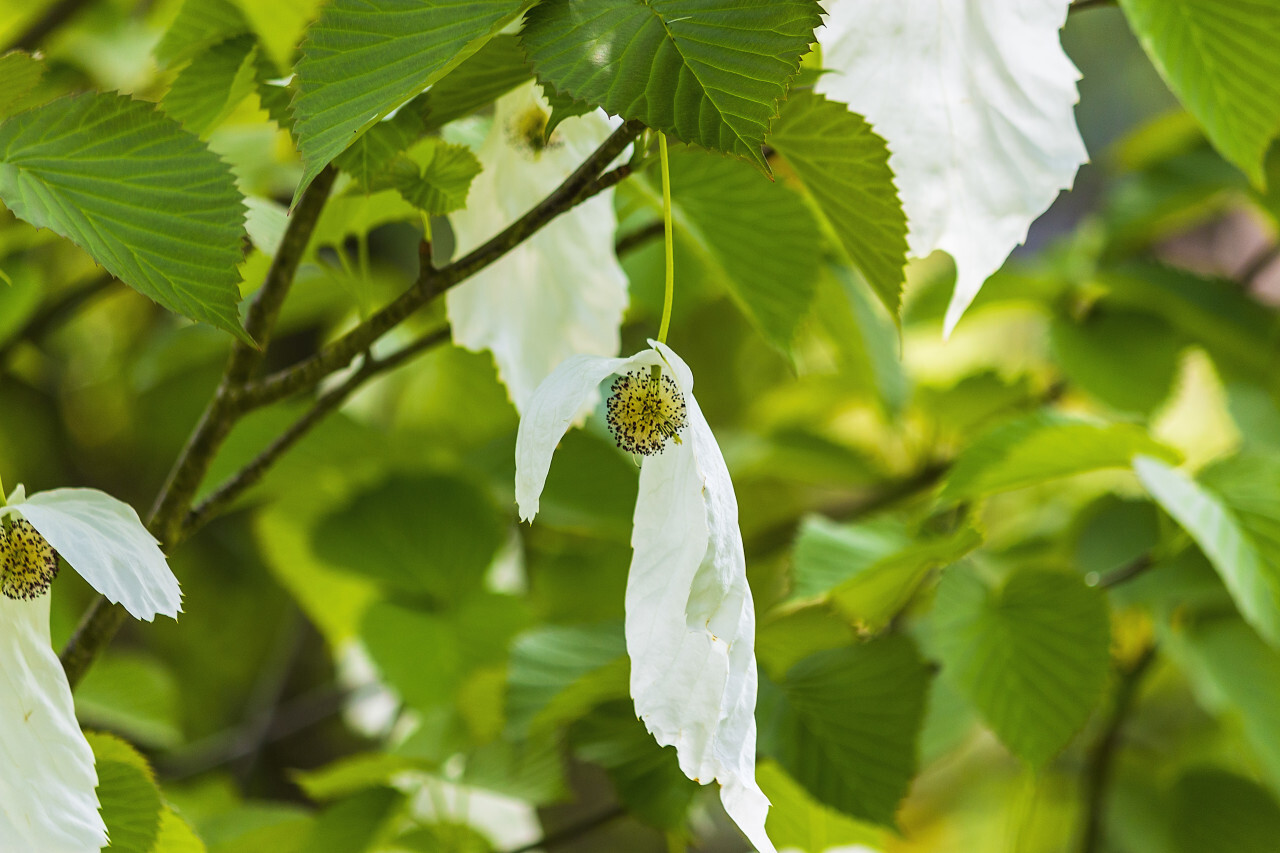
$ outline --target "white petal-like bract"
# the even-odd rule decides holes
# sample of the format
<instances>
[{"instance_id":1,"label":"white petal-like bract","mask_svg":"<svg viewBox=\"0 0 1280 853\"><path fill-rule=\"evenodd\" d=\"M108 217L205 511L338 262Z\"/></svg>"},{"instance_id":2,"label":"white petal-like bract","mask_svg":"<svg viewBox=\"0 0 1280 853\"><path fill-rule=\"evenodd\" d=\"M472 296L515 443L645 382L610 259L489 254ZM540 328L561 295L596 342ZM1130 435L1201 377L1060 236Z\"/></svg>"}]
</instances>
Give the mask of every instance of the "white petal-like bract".
<instances>
[{"instance_id":1,"label":"white petal-like bract","mask_svg":"<svg viewBox=\"0 0 1280 853\"><path fill-rule=\"evenodd\" d=\"M522 412L535 389L562 361L575 354L616 356L619 345L619 328L627 303L627 281L614 251L616 221L610 189L561 215L508 254L445 295L454 343L473 350L491 349L500 375L517 409ZM493 126L478 154L484 169L470 187L467 207L449 217L457 239L457 256L467 253L520 217L557 187L613 130L602 112L567 119L558 126L544 148L538 143L550 109L532 82L497 100Z\"/></svg>"},{"instance_id":2,"label":"white petal-like bract","mask_svg":"<svg viewBox=\"0 0 1280 853\"><path fill-rule=\"evenodd\" d=\"M0 596L0 853L96 853L107 841L105 826L98 810L94 756L76 721L71 692L61 665L50 644L48 594L26 602Z\"/></svg>"},{"instance_id":3,"label":"white petal-like bract","mask_svg":"<svg viewBox=\"0 0 1280 853\"><path fill-rule=\"evenodd\" d=\"M723 456L692 393L692 374L682 360L664 344L655 344L684 392L690 422L682 444L669 444L662 453L643 460L632 535L633 555L626 592L626 640L631 663L631 691L637 712L660 745L675 745L682 772L700 782L719 781L724 809L761 853L775 851L764 829L769 802L755 781L757 671L754 655L755 612L748 583L735 494Z\"/></svg>"},{"instance_id":4,"label":"white petal-like bract","mask_svg":"<svg viewBox=\"0 0 1280 853\"><path fill-rule=\"evenodd\" d=\"M5 508L6 512L16 512L27 519L65 561L110 601L122 604L134 618L150 621L157 613L176 618L181 608L180 587L156 541L146 529L132 507L100 491L80 488L66 488L35 493L22 503Z\"/></svg>"},{"instance_id":5,"label":"white petal-like bract","mask_svg":"<svg viewBox=\"0 0 1280 853\"><path fill-rule=\"evenodd\" d=\"M1050 206L1060 190L1069 188L1087 154L1073 118L1079 73L1060 47L1059 30L1065 22L1069 0L832 0L826 25L819 33L827 73L821 76L816 88L866 117L889 145L891 165L908 220L910 252L920 258L939 248L951 254L957 266L956 287L945 318L948 335L985 281L1026 237L1030 224Z\"/></svg>"}]
</instances>

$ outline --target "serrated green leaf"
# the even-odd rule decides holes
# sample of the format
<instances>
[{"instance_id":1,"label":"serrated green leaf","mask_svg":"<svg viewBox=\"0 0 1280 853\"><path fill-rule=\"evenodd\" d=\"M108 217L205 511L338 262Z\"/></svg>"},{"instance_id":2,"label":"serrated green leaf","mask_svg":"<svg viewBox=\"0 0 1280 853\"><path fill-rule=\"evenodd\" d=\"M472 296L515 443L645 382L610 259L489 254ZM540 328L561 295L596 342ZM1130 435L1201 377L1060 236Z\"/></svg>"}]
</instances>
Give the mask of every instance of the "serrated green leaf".
<instances>
[{"instance_id":1,"label":"serrated green leaf","mask_svg":"<svg viewBox=\"0 0 1280 853\"><path fill-rule=\"evenodd\" d=\"M1211 142L1225 158L1241 169L1259 190L1265 186L1263 161L1270 143L1280 129L1280 17L1273 3L1254 0L1121 0L1120 4L1146 52L1172 90L1204 128Z\"/></svg>"},{"instance_id":2,"label":"serrated green leaf","mask_svg":"<svg viewBox=\"0 0 1280 853\"><path fill-rule=\"evenodd\" d=\"M674 152L670 159L674 223L678 234L688 238L711 272L719 278L745 312L771 343L786 353L801 320L809 310L815 295L819 271L820 237L815 220L799 196L784 187L761 179L754 171L737 162L695 151ZM655 203L661 201L654 188Z\"/></svg>"},{"instance_id":3,"label":"serrated green leaf","mask_svg":"<svg viewBox=\"0 0 1280 853\"><path fill-rule=\"evenodd\" d=\"M551 112L543 131L543 138L544 142L549 140L556 127L566 119L587 114L594 111L596 107L584 101L577 100L565 94L559 92L549 87L544 87L544 94L551 108Z\"/></svg>"},{"instance_id":4,"label":"serrated green leaf","mask_svg":"<svg viewBox=\"0 0 1280 853\"><path fill-rule=\"evenodd\" d=\"M185 0L177 15L155 48L154 53L158 65L162 68L173 66L228 38L250 32L249 24L236 4L228 0Z\"/></svg>"},{"instance_id":5,"label":"serrated green leaf","mask_svg":"<svg viewBox=\"0 0 1280 853\"><path fill-rule=\"evenodd\" d=\"M806 91L796 91L786 100L767 142L781 154L811 194L851 261L896 321L899 315L907 251L907 223L888 162L888 146L862 117L850 111L845 105Z\"/></svg>"},{"instance_id":6,"label":"serrated green leaf","mask_svg":"<svg viewBox=\"0 0 1280 853\"><path fill-rule=\"evenodd\" d=\"M386 175L374 179L373 188L380 188L384 182L395 189L408 202L429 216L439 216L465 207L472 180L481 172L481 166L475 155L465 146L446 143L436 138L429 138L408 152L393 159Z\"/></svg>"},{"instance_id":7,"label":"serrated green leaf","mask_svg":"<svg viewBox=\"0 0 1280 853\"><path fill-rule=\"evenodd\" d=\"M374 123L458 66L527 6L527 0L333 0L309 30L297 68L299 93L293 104L296 133L305 168L294 201L321 170Z\"/></svg>"},{"instance_id":8,"label":"serrated green leaf","mask_svg":"<svg viewBox=\"0 0 1280 853\"><path fill-rule=\"evenodd\" d=\"M528 15L521 39L539 78L558 91L665 132L682 141L745 158L767 174L769 170L761 149L767 130L820 22L821 8L810 0L779 0L769 3L726 5L716 0L664 0L645 4L634 0L549 0L536 6Z\"/></svg>"},{"instance_id":9,"label":"serrated green leaf","mask_svg":"<svg viewBox=\"0 0 1280 853\"><path fill-rule=\"evenodd\" d=\"M945 484L942 494L943 500L959 500L1033 485L1055 479L1101 469L1128 467L1136 454L1152 454L1176 462L1176 453L1157 442L1140 426L1123 423L1105 424L1070 418L1049 412L1040 412L998 426L982 436L962 452Z\"/></svg>"},{"instance_id":10,"label":"serrated green leaf","mask_svg":"<svg viewBox=\"0 0 1280 853\"><path fill-rule=\"evenodd\" d=\"M393 117L382 120L373 126L334 160L334 164L353 177L360 186L371 192L375 177L387 171L395 158L407 149L426 132L424 117L426 110L425 94L404 105Z\"/></svg>"},{"instance_id":11,"label":"serrated green leaf","mask_svg":"<svg viewBox=\"0 0 1280 853\"><path fill-rule=\"evenodd\" d=\"M700 786L687 778L681 770L673 747L660 747L636 717L631 703L616 703L584 719L572 728L571 740L576 757L604 767L615 787L619 801L637 818L660 828L674 830L684 824L691 801Z\"/></svg>"},{"instance_id":12,"label":"serrated green leaf","mask_svg":"<svg viewBox=\"0 0 1280 853\"><path fill-rule=\"evenodd\" d=\"M425 117L428 129L437 129L454 120L466 116L491 103L529 79L533 74L515 36L510 34L499 34L492 39L433 86L423 96L427 105Z\"/></svg>"},{"instance_id":13,"label":"serrated green leaf","mask_svg":"<svg viewBox=\"0 0 1280 853\"><path fill-rule=\"evenodd\" d=\"M1246 458L1243 477L1239 463L1220 469L1203 484L1157 460L1141 456L1134 461L1134 468L1144 486L1160 506L1191 536L1220 575L1243 617L1271 644L1280 648L1280 524L1275 513L1280 506L1280 488L1274 479L1280 472L1280 464L1264 458Z\"/></svg>"},{"instance_id":14,"label":"serrated green leaf","mask_svg":"<svg viewBox=\"0 0 1280 853\"><path fill-rule=\"evenodd\" d=\"M243 35L221 42L200 53L177 77L162 102L165 112L182 123L187 129L203 138L223 121L255 88L257 73L257 48L252 37Z\"/></svg>"},{"instance_id":15,"label":"serrated green leaf","mask_svg":"<svg viewBox=\"0 0 1280 853\"><path fill-rule=\"evenodd\" d=\"M397 813L406 795L389 787L379 787L364 791L327 807L318 816L301 849L311 853L362 853L374 849L381 830Z\"/></svg>"},{"instance_id":16,"label":"serrated green leaf","mask_svg":"<svg viewBox=\"0 0 1280 853\"><path fill-rule=\"evenodd\" d=\"M149 853L206 853L206 846L190 826L171 808L167 808L162 812L155 844Z\"/></svg>"},{"instance_id":17,"label":"serrated green leaf","mask_svg":"<svg viewBox=\"0 0 1280 853\"><path fill-rule=\"evenodd\" d=\"M916 768L917 737L923 717L928 671L909 638L890 634L860 646L819 652L797 663L778 686L768 689L763 682L759 710L762 748L818 800L850 816L892 826L898 803L905 794Z\"/></svg>"},{"instance_id":18,"label":"serrated green leaf","mask_svg":"<svg viewBox=\"0 0 1280 853\"><path fill-rule=\"evenodd\" d=\"M435 476L418 478L397 478L354 496L348 504L327 516L314 533L316 553L326 562L373 579L396 591L431 595L442 601L458 601L482 585L484 572L502 542L504 532L496 510L483 492L465 481L451 477Z\"/></svg>"},{"instance_id":19,"label":"serrated green leaf","mask_svg":"<svg viewBox=\"0 0 1280 853\"><path fill-rule=\"evenodd\" d=\"M512 645L508 675L507 700L508 725L515 735L525 735L531 728L570 721L573 717L565 714L563 704L556 712L552 721L546 720L546 713L557 700L590 676L626 656L625 640L621 624L606 623L598 626L551 626L520 636ZM585 712L590 706L579 700L575 708ZM624 677L623 696L628 695ZM618 698L606 694L600 698Z\"/></svg>"},{"instance_id":20,"label":"serrated green leaf","mask_svg":"<svg viewBox=\"0 0 1280 853\"><path fill-rule=\"evenodd\" d=\"M1174 828L1172 835L1180 853L1271 853L1280 834L1280 804L1265 790L1251 780L1221 769L1203 767L1190 770L1179 779L1172 790L1169 811Z\"/></svg>"},{"instance_id":21,"label":"serrated green leaf","mask_svg":"<svg viewBox=\"0 0 1280 853\"><path fill-rule=\"evenodd\" d=\"M289 68L304 31L324 0L273 0L266 2L259 0L234 0L270 58L279 68Z\"/></svg>"},{"instance_id":22,"label":"serrated green leaf","mask_svg":"<svg viewBox=\"0 0 1280 853\"><path fill-rule=\"evenodd\" d=\"M0 120L5 118L22 108L25 96L35 89L46 70L42 60L20 51L11 51L0 56L0 80L4 80L4 88L0 92Z\"/></svg>"},{"instance_id":23,"label":"serrated green leaf","mask_svg":"<svg viewBox=\"0 0 1280 853\"><path fill-rule=\"evenodd\" d=\"M1101 593L1074 575L1028 568L1015 573L998 592L991 592L970 568L958 565L946 573L938 589L934 613L934 642L946 676L979 710L985 720L1013 753L1037 767L1060 751L1085 722L1103 692L1109 669L1110 629L1106 605Z\"/></svg>"},{"instance_id":24,"label":"serrated green leaf","mask_svg":"<svg viewBox=\"0 0 1280 853\"><path fill-rule=\"evenodd\" d=\"M96 769L99 781L97 791L103 817L111 842L107 849L124 853L150 853L159 833L163 803L149 765L132 747L118 738L107 734L90 733L85 735L94 751Z\"/></svg>"},{"instance_id":25,"label":"serrated green leaf","mask_svg":"<svg viewBox=\"0 0 1280 853\"><path fill-rule=\"evenodd\" d=\"M118 95L86 94L57 100L8 119L0 127L0 198L15 215L39 227L46 227L78 244L115 276L168 309L225 330L248 342L238 317L238 264L241 260L245 210L230 168L191 134L149 104Z\"/></svg>"}]
</instances>

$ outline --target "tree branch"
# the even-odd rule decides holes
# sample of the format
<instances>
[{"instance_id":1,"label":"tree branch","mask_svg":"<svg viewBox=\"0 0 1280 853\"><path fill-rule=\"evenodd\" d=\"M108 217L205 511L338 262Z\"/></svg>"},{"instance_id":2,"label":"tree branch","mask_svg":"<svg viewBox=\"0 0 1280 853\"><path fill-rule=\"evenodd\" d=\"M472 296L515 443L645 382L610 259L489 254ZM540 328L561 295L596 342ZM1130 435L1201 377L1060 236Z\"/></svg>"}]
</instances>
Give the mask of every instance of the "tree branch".
<instances>
[{"instance_id":1,"label":"tree branch","mask_svg":"<svg viewBox=\"0 0 1280 853\"><path fill-rule=\"evenodd\" d=\"M625 164L603 174L604 169L644 130L640 122L628 121L621 126L554 191L519 219L488 241L465 256L440 269L432 268L426 252L418 278L408 290L365 321L306 360L276 373L245 389L243 399L245 407L256 408L313 388L327 376L342 369L383 335L430 301L498 260L561 214L630 175L632 166Z\"/></svg>"},{"instance_id":2,"label":"tree branch","mask_svg":"<svg viewBox=\"0 0 1280 853\"><path fill-rule=\"evenodd\" d=\"M0 53L15 50L33 51L38 48L48 35L66 23L92 1L90 0L62 0L49 8L45 13L35 20L5 48Z\"/></svg>"},{"instance_id":3,"label":"tree branch","mask_svg":"<svg viewBox=\"0 0 1280 853\"><path fill-rule=\"evenodd\" d=\"M1103 834L1102 830L1103 814L1111 768L1119 745L1120 732L1132 707L1142 678L1155 660L1156 652L1154 645L1146 648L1142 654L1122 675L1116 693L1112 712L1101 735L1087 756L1084 781L1084 824L1081 853L1095 853L1102 849Z\"/></svg>"},{"instance_id":4,"label":"tree branch","mask_svg":"<svg viewBox=\"0 0 1280 853\"><path fill-rule=\"evenodd\" d=\"M620 257L638 248L648 242L664 235L665 231L665 223L659 219L618 238L615 244L615 254Z\"/></svg>"},{"instance_id":5,"label":"tree branch","mask_svg":"<svg viewBox=\"0 0 1280 853\"><path fill-rule=\"evenodd\" d=\"M338 386L319 396L308 410L256 457L215 489L212 493L188 512L182 526L181 536L184 540L222 511L247 490L260 481L273 465L329 414L338 409L354 391L375 375L394 369L416 356L450 339L450 330L446 327L429 334L389 356L379 359L367 358L362 366Z\"/></svg>"}]
</instances>

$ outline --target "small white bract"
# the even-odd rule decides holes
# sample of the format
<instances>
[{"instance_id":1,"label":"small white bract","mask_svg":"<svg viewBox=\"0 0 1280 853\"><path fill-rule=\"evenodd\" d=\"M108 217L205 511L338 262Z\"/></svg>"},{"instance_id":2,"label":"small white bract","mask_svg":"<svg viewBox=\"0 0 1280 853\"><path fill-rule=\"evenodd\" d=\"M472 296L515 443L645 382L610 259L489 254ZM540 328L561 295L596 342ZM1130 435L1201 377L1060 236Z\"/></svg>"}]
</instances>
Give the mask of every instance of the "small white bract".
<instances>
[{"instance_id":1,"label":"small white bract","mask_svg":"<svg viewBox=\"0 0 1280 853\"><path fill-rule=\"evenodd\" d=\"M693 376L686 363L665 344L649 341L653 347L626 359L578 355L565 360L534 392L523 412L516 441L516 497L521 517L530 521L536 514L554 450L598 385L616 373L624 378L610 407L611 419L624 427L615 433L624 449L643 453L631 543L633 552L625 599L627 651L631 659L631 693L638 714L659 744L675 746L682 772L700 783L719 782L725 810L761 853L776 851L764 829L769 802L755 781L757 667L754 656L755 613L748 584L735 495L724 459L693 394Z\"/></svg>"},{"instance_id":2,"label":"small white bract","mask_svg":"<svg viewBox=\"0 0 1280 853\"><path fill-rule=\"evenodd\" d=\"M181 605L181 590L157 544L129 506L101 492L87 489L60 489L34 494L28 499L19 485L0 509L0 703L0 815L0 850L47 851L96 853L107 841L106 829L98 810L93 754L76 721L71 691L50 639L48 589L57 571L58 554L109 600L122 604L135 617L151 621L158 613L176 617Z\"/></svg>"}]
</instances>

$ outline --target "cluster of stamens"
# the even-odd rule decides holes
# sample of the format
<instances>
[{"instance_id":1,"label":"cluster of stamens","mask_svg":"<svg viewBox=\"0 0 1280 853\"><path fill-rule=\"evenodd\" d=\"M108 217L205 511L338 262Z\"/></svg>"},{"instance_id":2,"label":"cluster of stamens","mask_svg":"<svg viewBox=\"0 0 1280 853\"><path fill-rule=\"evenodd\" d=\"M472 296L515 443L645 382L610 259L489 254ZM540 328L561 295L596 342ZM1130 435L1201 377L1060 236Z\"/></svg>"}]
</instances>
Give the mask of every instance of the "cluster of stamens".
<instances>
[{"instance_id":1,"label":"cluster of stamens","mask_svg":"<svg viewBox=\"0 0 1280 853\"><path fill-rule=\"evenodd\" d=\"M634 454L655 455L663 450L668 440L682 443L679 434L687 424L687 413L685 400L673 378L655 367L648 370L636 370L619 376L614 382L607 403L607 423L620 448Z\"/></svg>"},{"instance_id":2,"label":"cluster of stamens","mask_svg":"<svg viewBox=\"0 0 1280 853\"><path fill-rule=\"evenodd\" d=\"M0 527L0 592L11 599L20 600L31 600L47 592L58 571L58 557L56 552L29 522L21 518L15 518Z\"/></svg>"}]
</instances>

